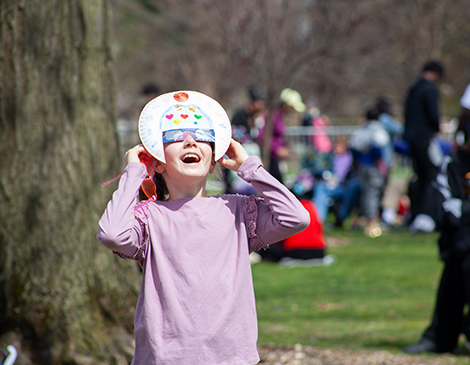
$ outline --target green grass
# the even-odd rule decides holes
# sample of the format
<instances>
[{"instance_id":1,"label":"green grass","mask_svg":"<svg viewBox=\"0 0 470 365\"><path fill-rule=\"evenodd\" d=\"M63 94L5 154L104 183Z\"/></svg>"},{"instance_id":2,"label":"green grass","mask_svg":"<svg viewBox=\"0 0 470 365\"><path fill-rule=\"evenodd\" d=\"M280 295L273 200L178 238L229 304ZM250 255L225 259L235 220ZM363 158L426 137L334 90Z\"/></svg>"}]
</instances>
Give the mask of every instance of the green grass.
<instances>
[{"instance_id":1,"label":"green grass","mask_svg":"<svg viewBox=\"0 0 470 365\"><path fill-rule=\"evenodd\" d=\"M335 231L328 235L341 236L349 240L347 246L327 247L327 254L336 254L337 260L330 267L286 268L274 263L264 262L253 266L253 273L259 322L259 344L293 345L297 343L324 348L383 350L398 352L405 346L418 340L429 322L433 310L436 290L442 266L437 253L437 234L412 235L406 232L388 232L376 239L366 238L361 232Z\"/></svg>"}]
</instances>

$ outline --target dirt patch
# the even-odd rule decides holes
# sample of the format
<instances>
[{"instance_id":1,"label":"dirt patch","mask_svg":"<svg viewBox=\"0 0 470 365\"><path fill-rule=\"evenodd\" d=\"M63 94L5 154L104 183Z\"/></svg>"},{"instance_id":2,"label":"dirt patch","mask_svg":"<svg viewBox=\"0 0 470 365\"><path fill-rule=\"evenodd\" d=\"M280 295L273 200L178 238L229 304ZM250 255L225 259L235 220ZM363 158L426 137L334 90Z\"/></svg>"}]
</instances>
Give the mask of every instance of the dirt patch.
<instances>
[{"instance_id":1,"label":"dirt patch","mask_svg":"<svg viewBox=\"0 0 470 365\"><path fill-rule=\"evenodd\" d=\"M423 356L415 356L403 354L393 354L386 351L365 351L335 350L315 348L306 346L297 345L293 347L261 346L258 348L261 359L260 364L267 365L371 365L441 365L456 364L458 357L451 355L429 355L429 359Z\"/></svg>"}]
</instances>

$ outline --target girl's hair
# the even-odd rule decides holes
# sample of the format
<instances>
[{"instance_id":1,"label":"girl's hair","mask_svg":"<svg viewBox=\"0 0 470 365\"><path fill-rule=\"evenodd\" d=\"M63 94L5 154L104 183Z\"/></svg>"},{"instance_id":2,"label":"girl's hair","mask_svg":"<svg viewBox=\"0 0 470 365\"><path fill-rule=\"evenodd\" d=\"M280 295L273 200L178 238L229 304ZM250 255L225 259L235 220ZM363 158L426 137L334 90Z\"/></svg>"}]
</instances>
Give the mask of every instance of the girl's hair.
<instances>
[{"instance_id":1,"label":"girl's hair","mask_svg":"<svg viewBox=\"0 0 470 365\"><path fill-rule=\"evenodd\" d=\"M169 192L165 181L162 175L158 173L155 173L155 175L153 179L156 185L157 191L157 200L166 200L168 197Z\"/></svg>"}]
</instances>

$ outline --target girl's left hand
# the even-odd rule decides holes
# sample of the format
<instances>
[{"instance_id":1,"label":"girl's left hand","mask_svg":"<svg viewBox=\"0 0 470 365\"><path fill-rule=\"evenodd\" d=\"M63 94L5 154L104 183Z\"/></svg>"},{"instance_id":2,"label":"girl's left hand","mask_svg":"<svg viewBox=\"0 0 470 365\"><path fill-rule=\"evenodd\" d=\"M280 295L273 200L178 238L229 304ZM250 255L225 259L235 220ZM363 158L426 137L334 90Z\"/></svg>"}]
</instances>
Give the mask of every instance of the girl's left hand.
<instances>
[{"instance_id":1,"label":"girl's left hand","mask_svg":"<svg viewBox=\"0 0 470 365\"><path fill-rule=\"evenodd\" d=\"M229 147L226 153L228 157L227 159L223 157L217 161L221 164L221 165L231 170L236 172L242 164L249 156L241 144L233 139L232 138Z\"/></svg>"}]
</instances>

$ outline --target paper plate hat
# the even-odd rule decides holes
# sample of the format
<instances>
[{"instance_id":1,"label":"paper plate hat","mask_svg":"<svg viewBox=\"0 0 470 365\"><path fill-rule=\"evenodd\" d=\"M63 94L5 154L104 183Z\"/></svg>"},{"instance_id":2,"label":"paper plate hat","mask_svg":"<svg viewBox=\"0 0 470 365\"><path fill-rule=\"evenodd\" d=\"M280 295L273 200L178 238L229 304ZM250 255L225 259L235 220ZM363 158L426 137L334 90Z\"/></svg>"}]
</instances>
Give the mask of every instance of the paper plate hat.
<instances>
[{"instance_id":1,"label":"paper plate hat","mask_svg":"<svg viewBox=\"0 0 470 365\"><path fill-rule=\"evenodd\" d=\"M184 139L187 134L191 134L197 141L215 142L215 160L220 159L228 149L231 138L231 126L229 117L223 108L218 102L204 94L193 91L178 91L161 95L149 102L144 108L139 119L139 130L140 138L144 146L151 155L162 162L166 162L163 147L164 142L180 141Z\"/></svg>"}]
</instances>

